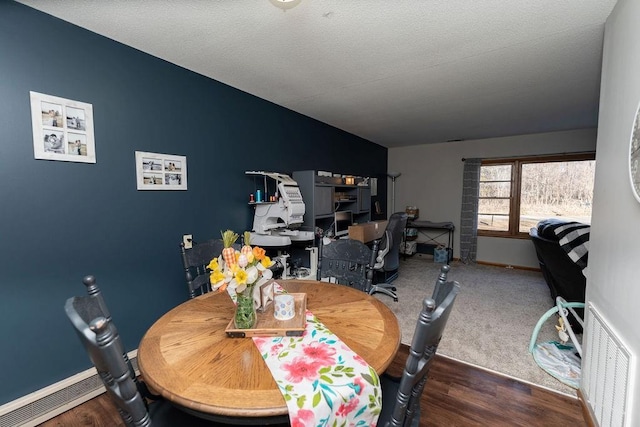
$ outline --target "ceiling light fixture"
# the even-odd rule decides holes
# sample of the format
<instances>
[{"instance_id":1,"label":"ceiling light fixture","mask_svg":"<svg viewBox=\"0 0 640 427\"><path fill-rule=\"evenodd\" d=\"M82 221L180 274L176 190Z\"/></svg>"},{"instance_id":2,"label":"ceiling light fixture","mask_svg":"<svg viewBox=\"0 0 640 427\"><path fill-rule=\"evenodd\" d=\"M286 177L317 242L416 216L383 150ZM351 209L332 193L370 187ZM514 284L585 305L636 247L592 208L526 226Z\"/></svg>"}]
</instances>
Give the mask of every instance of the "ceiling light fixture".
<instances>
[{"instance_id":1,"label":"ceiling light fixture","mask_svg":"<svg viewBox=\"0 0 640 427\"><path fill-rule=\"evenodd\" d=\"M281 9L286 12L286 10L291 9L301 3L301 0L270 0L271 3L275 6Z\"/></svg>"}]
</instances>

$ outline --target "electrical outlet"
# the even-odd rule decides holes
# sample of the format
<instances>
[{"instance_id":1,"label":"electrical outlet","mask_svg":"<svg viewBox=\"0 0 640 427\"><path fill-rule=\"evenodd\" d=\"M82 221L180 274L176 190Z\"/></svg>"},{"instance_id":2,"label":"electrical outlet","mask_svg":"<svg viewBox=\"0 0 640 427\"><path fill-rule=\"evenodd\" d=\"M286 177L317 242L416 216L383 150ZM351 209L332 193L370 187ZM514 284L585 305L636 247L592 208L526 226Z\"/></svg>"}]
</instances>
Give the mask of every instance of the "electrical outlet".
<instances>
[{"instance_id":1,"label":"electrical outlet","mask_svg":"<svg viewBox=\"0 0 640 427\"><path fill-rule=\"evenodd\" d=\"M184 248L187 249L191 249L192 247L192 243L193 239L191 234L187 234L183 235L183 240Z\"/></svg>"}]
</instances>

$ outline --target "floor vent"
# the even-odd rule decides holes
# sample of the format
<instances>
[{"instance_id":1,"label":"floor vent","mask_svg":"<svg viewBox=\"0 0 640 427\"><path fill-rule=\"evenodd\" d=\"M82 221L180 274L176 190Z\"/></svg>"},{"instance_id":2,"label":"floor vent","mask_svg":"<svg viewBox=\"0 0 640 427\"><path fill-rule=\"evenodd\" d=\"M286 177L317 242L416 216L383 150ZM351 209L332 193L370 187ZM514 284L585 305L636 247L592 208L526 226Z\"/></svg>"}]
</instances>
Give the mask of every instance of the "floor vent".
<instances>
[{"instance_id":1,"label":"floor vent","mask_svg":"<svg viewBox=\"0 0 640 427\"><path fill-rule=\"evenodd\" d=\"M85 371L4 405L0 406L0 427L34 427L104 392L104 387L94 367ZM137 350L128 353L136 373L138 373L137 358Z\"/></svg>"},{"instance_id":2,"label":"floor vent","mask_svg":"<svg viewBox=\"0 0 640 427\"><path fill-rule=\"evenodd\" d=\"M585 326L586 340L582 385L588 402L599 427L619 427L626 426L626 418L631 386L630 382L631 353L593 305L589 303L587 321Z\"/></svg>"}]
</instances>

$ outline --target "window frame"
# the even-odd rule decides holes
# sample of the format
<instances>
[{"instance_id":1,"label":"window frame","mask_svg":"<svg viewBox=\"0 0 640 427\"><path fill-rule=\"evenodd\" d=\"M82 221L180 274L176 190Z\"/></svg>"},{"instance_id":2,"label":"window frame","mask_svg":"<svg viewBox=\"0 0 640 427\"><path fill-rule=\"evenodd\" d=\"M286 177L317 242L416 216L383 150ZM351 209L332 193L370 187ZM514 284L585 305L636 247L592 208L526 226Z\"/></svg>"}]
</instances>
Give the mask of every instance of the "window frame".
<instances>
[{"instance_id":1,"label":"window frame","mask_svg":"<svg viewBox=\"0 0 640 427\"><path fill-rule=\"evenodd\" d=\"M504 158L484 159L481 163L481 167L486 166L511 165L511 186L509 200L509 229L505 231L491 230L483 230L477 227L477 235L485 237L495 237L525 239L529 238L528 232L520 232L519 229L522 164L541 163L562 162L595 160L595 152L585 152L583 153L574 153L550 155Z\"/></svg>"}]
</instances>

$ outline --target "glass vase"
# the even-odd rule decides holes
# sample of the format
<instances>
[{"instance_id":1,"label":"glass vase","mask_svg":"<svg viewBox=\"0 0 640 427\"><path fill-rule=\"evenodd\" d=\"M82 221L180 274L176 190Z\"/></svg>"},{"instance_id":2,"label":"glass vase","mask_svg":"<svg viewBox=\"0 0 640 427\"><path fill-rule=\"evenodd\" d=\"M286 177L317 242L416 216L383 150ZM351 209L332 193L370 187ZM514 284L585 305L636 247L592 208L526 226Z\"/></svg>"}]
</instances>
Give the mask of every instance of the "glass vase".
<instances>
[{"instance_id":1,"label":"glass vase","mask_svg":"<svg viewBox=\"0 0 640 427\"><path fill-rule=\"evenodd\" d=\"M237 301L236 310L234 316L234 324L237 329L251 329L255 327L257 320L256 308L254 307L253 293L251 288L246 288L243 292L237 293Z\"/></svg>"}]
</instances>

